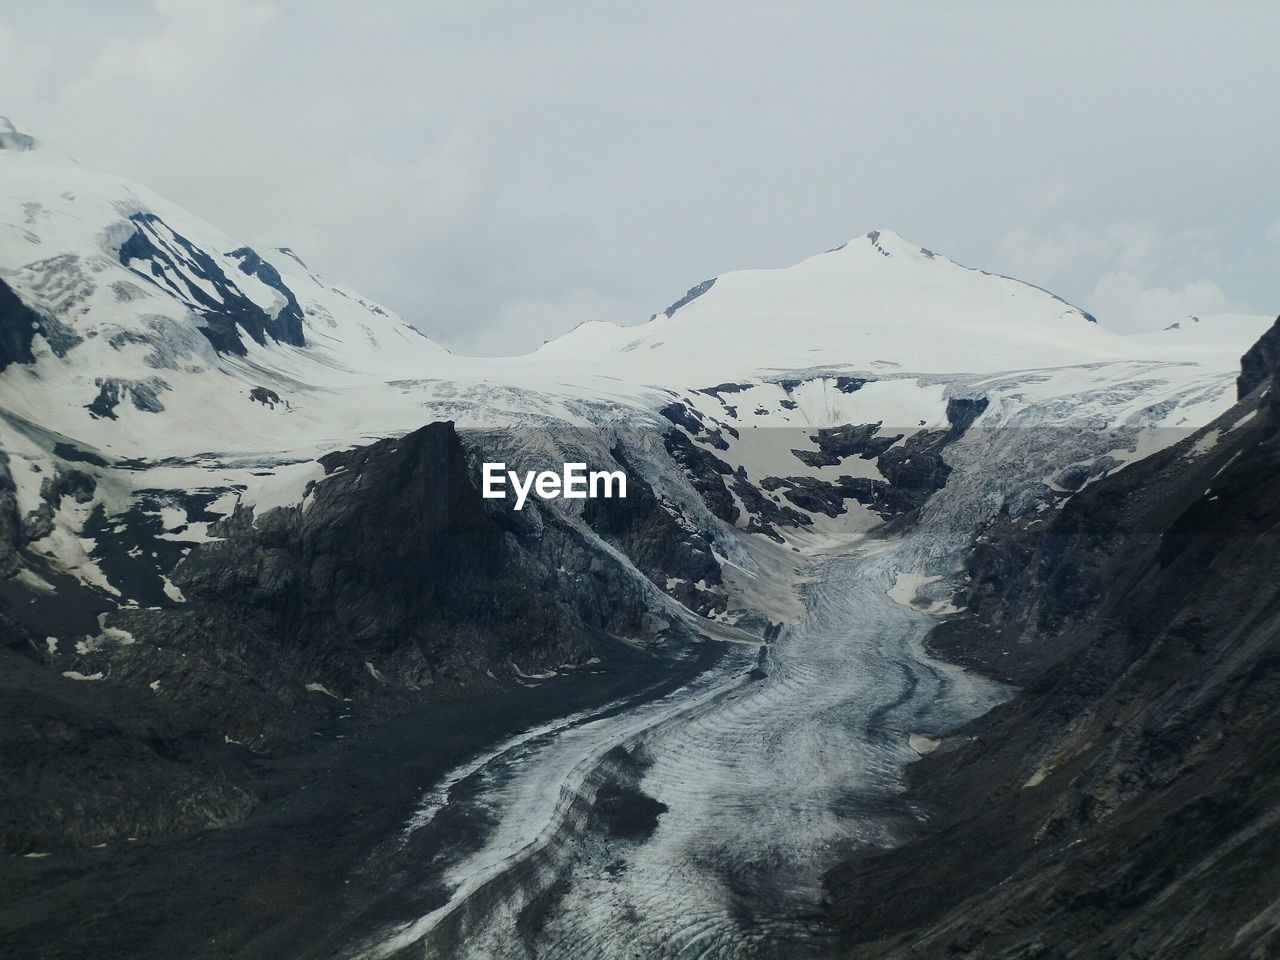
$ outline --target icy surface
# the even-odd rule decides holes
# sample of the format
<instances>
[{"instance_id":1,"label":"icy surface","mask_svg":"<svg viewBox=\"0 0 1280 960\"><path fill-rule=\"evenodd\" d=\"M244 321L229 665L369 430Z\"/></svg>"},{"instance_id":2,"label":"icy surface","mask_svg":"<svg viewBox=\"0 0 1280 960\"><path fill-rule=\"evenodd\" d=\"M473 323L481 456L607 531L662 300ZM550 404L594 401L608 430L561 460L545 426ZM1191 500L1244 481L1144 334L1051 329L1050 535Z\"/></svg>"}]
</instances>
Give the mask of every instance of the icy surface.
<instances>
[{"instance_id":1,"label":"icy surface","mask_svg":"<svg viewBox=\"0 0 1280 960\"><path fill-rule=\"evenodd\" d=\"M955 263L882 230L786 269L728 273L634 328L590 322L528 356L488 360L453 356L376 303L317 277L288 249L245 252L247 246L138 185L85 170L15 126L0 125L0 279L44 319L25 358L0 370L0 432L22 517L42 507L44 480L78 469L96 480L88 501L64 496L52 507L52 530L27 548L47 566L128 604L102 567L104 545L147 523L158 541L198 550L238 506L255 513L301 504L326 475L318 456L452 419L469 447L529 471L574 461L607 466L618 444L682 527L711 533L730 598L725 620L747 615L785 625L770 644L742 643L698 679L659 699L576 714L519 734L460 765L406 811L404 849L450 809L486 826L475 845L448 844L423 869L438 881L440 898L398 904L383 916L413 917L334 950L383 957L403 948L438 957L793 957L830 951L816 913L821 872L855 847L893 842L915 815L899 796L902 767L933 746L948 727L993 705L1006 691L923 656L920 639L951 607L947 601L974 531L999 511L1040 511L1070 493L1064 470L1084 484L1176 442L1232 405L1238 359L1265 325L1261 318L1202 318L1156 334L1122 338L1047 291ZM820 428L877 424L877 437L947 431L952 400L984 400L982 415L944 452L951 474L908 536L887 542L866 539L881 517L853 502L774 543L714 515L662 444L675 420L699 423L690 441L754 485L769 477L879 480L872 457L814 465ZM592 813L599 790L621 784L654 822L631 837L602 832ZM693 617L663 592L684 582L634 573L661 614ZM229 303L282 336L210 326ZM596 549L624 557L581 521L581 504L563 503L565 516ZM106 628L77 642L108 652L132 639ZM552 672L512 665L509 680L544 683ZM162 598L177 605L185 598L157 567ZM67 680L112 680L109 673L64 672ZM376 684L389 681L373 660L362 668ZM306 691L335 698L334 689L308 681ZM1187 455L1210 453L1209 437ZM300 315L300 338L284 329Z\"/></svg>"},{"instance_id":2,"label":"icy surface","mask_svg":"<svg viewBox=\"0 0 1280 960\"><path fill-rule=\"evenodd\" d=\"M985 383L995 398L990 421L954 446L955 473L908 535L894 540L838 539L813 549L803 615L760 653L748 646L687 688L624 713L548 728L466 771L474 790L455 797L447 790L429 797L433 817L447 803L474 805L497 824L478 850L440 859L449 898L415 921L350 947L354 956L389 956L404 948L429 957L699 957L831 957L834 947L819 919L822 873L852 851L896 842L915 816L900 796L902 767L937 746L943 732L999 703L1007 689L925 656L920 641L947 607L918 599L957 575L972 532L1001 505L1044 488L1039 478L1064 462L1093 460L1133 433L1158 430L1170 411L1146 402L1151 383L1088 370L1052 377L1004 377ZM642 769L637 789L664 807L651 833L639 838L612 837L592 826L590 811L600 788L623 777L616 750L621 747ZM537 936L517 937L516 931L531 925ZM1194 390L1180 399L1194 406Z\"/></svg>"}]
</instances>

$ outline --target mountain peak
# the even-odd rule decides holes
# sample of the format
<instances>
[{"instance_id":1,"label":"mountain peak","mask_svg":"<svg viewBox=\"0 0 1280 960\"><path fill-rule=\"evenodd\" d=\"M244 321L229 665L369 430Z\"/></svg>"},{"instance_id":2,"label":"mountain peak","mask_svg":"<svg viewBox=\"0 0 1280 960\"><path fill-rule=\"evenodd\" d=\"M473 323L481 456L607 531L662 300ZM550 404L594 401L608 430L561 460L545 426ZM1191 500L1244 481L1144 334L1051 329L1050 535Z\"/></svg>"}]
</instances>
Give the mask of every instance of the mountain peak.
<instances>
[{"instance_id":1,"label":"mountain peak","mask_svg":"<svg viewBox=\"0 0 1280 960\"><path fill-rule=\"evenodd\" d=\"M924 256L929 259L934 259L935 255L932 251L920 246L892 230L882 229L874 229L856 240L860 242L865 241L887 258L896 255Z\"/></svg>"},{"instance_id":2,"label":"mountain peak","mask_svg":"<svg viewBox=\"0 0 1280 960\"><path fill-rule=\"evenodd\" d=\"M891 229L873 229L864 234L858 235L827 252L832 253L844 251L855 252L864 251L869 247L887 258L897 255L912 256L923 256L932 260L936 256L934 252L916 244Z\"/></svg>"}]
</instances>

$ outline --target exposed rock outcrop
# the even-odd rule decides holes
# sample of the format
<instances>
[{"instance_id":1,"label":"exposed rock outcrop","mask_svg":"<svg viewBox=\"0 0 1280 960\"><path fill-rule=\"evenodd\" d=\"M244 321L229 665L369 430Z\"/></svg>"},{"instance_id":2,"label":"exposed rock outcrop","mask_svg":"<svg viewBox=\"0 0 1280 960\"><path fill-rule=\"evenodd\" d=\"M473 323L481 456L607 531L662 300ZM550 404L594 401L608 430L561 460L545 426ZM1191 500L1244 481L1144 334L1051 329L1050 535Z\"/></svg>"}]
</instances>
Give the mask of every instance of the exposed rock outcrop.
<instances>
[{"instance_id":1,"label":"exposed rock outcrop","mask_svg":"<svg viewBox=\"0 0 1280 960\"><path fill-rule=\"evenodd\" d=\"M1262 336L1258 342L1241 358L1241 373L1237 381L1238 397L1244 399L1264 382L1275 379L1275 372L1280 365L1280 318L1276 324ZM1271 395L1273 409L1280 403L1280 399L1273 387Z\"/></svg>"},{"instance_id":2,"label":"exposed rock outcrop","mask_svg":"<svg viewBox=\"0 0 1280 960\"><path fill-rule=\"evenodd\" d=\"M685 433L677 429L670 429L663 434L664 445L669 455L686 471L694 488L715 516L729 523L735 523L741 514L728 489L724 478L732 476L733 470L729 464L709 451L693 443Z\"/></svg>"},{"instance_id":3,"label":"exposed rock outcrop","mask_svg":"<svg viewBox=\"0 0 1280 960\"><path fill-rule=\"evenodd\" d=\"M903 434L878 435L882 422L866 424L851 424L830 428L821 428L809 439L818 445L819 451L792 450L795 456L809 466L837 465L845 458L855 456L868 460L876 459L885 453L895 443L903 438Z\"/></svg>"},{"instance_id":4,"label":"exposed rock outcrop","mask_svg":"<svg viewBox=\"0 0 1280 960\"><path fill-rule=\"evenodd\" d=\"M1280 753L1274 737L1274 709L1280 687L1280 417L1255 396L1179 445L1086 486L1050 522L1000 518L978 538L970 567L969 616L936 630L929 643L936 652L1025 685L1022 695L943 740L943 746L909 770L913 797L932 813L927 834L894 851L852 861L828 875L833 915L846 931L853 957L1266 957L1280 952L1273 893L1280 885ZM1280 379L1276 355L1263 347L1252 353L1251 388Z\"/></svg>"},{"instance_id":5,"label":"exposed rock outcrop","mask_svg":"<svg viewBox=\"0 0 1280 960\"><path fill-rule=\"evenodd\" d=\"M596 532L623 551L643 573L690 609L705 615L725 609L724 592L715 589L721 582L721 572L706 536L687 522L683 523L658 500L651 487L632 466L619 444L611 452L613 459L627 474L627 498L590 499L585 502L584 517Z\"/></svg>"},{"instance_id":6,"label":"exposed rock outcrop","mask_svg":"<svg viewBox=\"0 0 1280 960\"><path fill-rule=\"evenodd\" d=\"M202 321L201 331L218 352L245 355L244 333L261 345L269 339L297 346L305 345L302 310L292 292L285 286L278 272L247 247L232 252L242 273L256 278L279 293L283 303L271 313L250 299L212 257L153 213L138 213L130 217L136 228L118 250L120 262L142 277L188 304Z\"/></svg>"},{"instance_id":7,"label":"exposed rock outcrop","mask_svg":"<svg viewBox=\"0 0 1280 960\"><path fill-rule=\"evenodd\" d=\"M33 350L36 335L42 336L56 356L60 357L82 342L82 338L60 321L36 311L22 301L8 284L0 279L0 372L12 364L32 364L36 358Z\"/></svg>"},{"instance_id":8,"label":"exposed rock outcrop","mask_svg":"<svg viewBox=\"0 0 1280 960\"><path fill-rule=\"evenodd\" d=\"M123 583L135 584L128 564L135 552L169 565L163 588L147 586L147 605L127 605L98 616L89 634L49 640L10 620L0 673L17 685L7 701L24 722L10 728L3 753L0 845L16 852L213 826L241 817L257 802L243 763L249 754L282 755L306 750L355 703L366 726L429 702L482 691L498 692L608 653L598 643L611 635L646 641L684 628L653 615L655 588L555 510L533 503L517 514L506 502L481 499L467 452L450 423L433 423L402 437L327 455L303 502L256 515L244 507L214 526L217 538L188 550L160 537L154 514L122 522L120 557L102 562ZM605 511L597 518L605 535L626 543L641 567L685 572L693 605L723 605L719 594L691 586L718 584L720 573L708 546L680 528L648 491L627 499L625 514ZM23 530L6 464L0 461L0 562L16 569L19 552L35 530ZM44 482L43 497L52 511L66 497L85 504L93 499L93 476L69 467ZM58 583L62 605L81 603L94 623L86 586ZM193 500L184 507L198 517L202 506Z\"/></svg>"}]
</instances>

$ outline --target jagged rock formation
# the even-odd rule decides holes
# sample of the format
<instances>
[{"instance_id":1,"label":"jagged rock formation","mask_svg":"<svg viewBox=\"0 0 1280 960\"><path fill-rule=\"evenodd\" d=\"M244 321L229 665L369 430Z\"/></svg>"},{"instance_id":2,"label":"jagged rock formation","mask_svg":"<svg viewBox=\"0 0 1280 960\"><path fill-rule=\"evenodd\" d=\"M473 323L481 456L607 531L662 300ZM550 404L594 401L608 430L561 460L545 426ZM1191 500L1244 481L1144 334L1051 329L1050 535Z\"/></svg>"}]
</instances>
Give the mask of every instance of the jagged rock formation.
<instances>
[{"instance_id":1,"label":"jagged rock formation","mask_svg":"<svg viewBox=\"0 0 1280 960\"><path fill-rule=\"evenodd\" d=\"M1275 370L1280 364L1280 329L1273 327L1262 336L1243 357L1241 363L1241 373L1238 379L1238 396L1242 400L1264 383L1273 380ZM1273 408L1280 400L1273 386L1270 394Z\"/></svg>"},{"instance_id":2,"label":"jagged rock formation","mask_svg":"<svg viewBox=\"0 0 1280 960\"><path fill-rule=\"evenodd\" d=\"M199 316L203 324L198 328L218 351L239 355L247 353L240 333L246 333L259 344L265 344L267 338L296 346L305 346L302 309L292 291L284 284L278 271L246 246L226 254L238 262L241 273L259 280L285 300L270 313L244 293L210 255L153 213L137 213L130 218L137 227L119 249L120 262L140 277L175 295Z\"/></svg>"},{"instance_id":3,"label":"jagged rock formation","mask_svg":"<svg viewBox=\"0 0 1280 960\"><path fill-rule=\"evenodd\" d=\"M818 445L818 451L792 450L793 454L808 466L840 465L848 456L875 461L881 479L843 475L831 482L811 477L766 477L760 485L767 491L781 490L788 501L807 511L835 517L845 512L845 500L853 500L869 508L886 521L910 513L922 506L932 494L944 487L952 469L945 459L946 448L960 439L988 407L988 398L950 398L946 407L947 429L921 430L904 439L904 434L881 435L882 422L821 429L810 439Z\"/></svg>"},{"instance_id":4,"label":"jagged rock formation","mask_svg":"<svg viewBox=\"0 0 1280 960\"><path fill-rule=\"evenodd\" d=\"M11 364L32 364L35 358L31 349L36 335L42 336L56 355L60 357L82 341L80 337L57 320L34 310L22 301L8 284L0 279L0 372Z\"/></svg>"},{"instance_id":5,"label":"jagged rock formation","mask_svg":"<svg viewBox=\"0 0 1280 960\"><path fill-rule=\"evenodd\" d=\"M628 497L588 500L584 507L584 518L591 527L609 542L620 548L643 573L690 609L705 616L724 611L726 605L724 592L716 589L722 582L720 568L714 557L711 545L701 531L687 521L682 526L678 516L661 505L649 484L630 463L622 446L617 444L611 451L612 457L628 476Z\"/></svg>"},{"instance_id":6,"label":"jagged rock formation","mask_svg":"<svg viewBox=\"0 0 1280 960\"><path fill-rule=\"evenodd\" d=\"M220 824L248 812L254 799L241 762L223 746L226 740L271 755L310 746L314 728L348 698L358 699L367 722L466 691L515 685L522 676L575 666L597 655L595 639L608 633L647 638L684 628L654 615L654 594L556 512L531 506L517 514L504 502L483 501L452 423L322 457L326 478L315 482L303 503L256 516L241 509L217 526L220 539L170 555L169 594L151 597L159 606L122 608L99 618L95 637L48 644L13 622L1 659L20 694L6 759L13 761L0 792L0 845L11 853ZM601 524L657 570L684 557L667 514L642 497L621 501L626 517ZM18 563L18 548L48 531L24 530L5 496L0 472L0 561ZM46 503L88 502L95 482L88 474L73 470L45 480ZM719 583L719 572L704 542L688 591L723 607L723 596L694 590L697 580ZM94 764L83 764L74 751L56 751L55 769L37 774L51 738L93 746ZM38 816L79 793L74 813ZM149 804L134 805L134 791L147 784ZM123 565L110 567L122 584L134 578ZM162 755L147 775L132 770Z\"/></svg>"},{"instance_id":7,"label":"jagged rock formation","mask_svg":"<svg viewBox=\"0 0 1280 960\"><path fill-rule=\"evenodd\" d=\"M810 466L838 465L845 457L857 456L867 460L877 459L904 436L901 434L881 435L882 421L871 424L855 425L851 424L830 428L821 428L809 439L818 445L818 452L799 450L792 451L800 460Z\"/></svg>"}]
</instances>

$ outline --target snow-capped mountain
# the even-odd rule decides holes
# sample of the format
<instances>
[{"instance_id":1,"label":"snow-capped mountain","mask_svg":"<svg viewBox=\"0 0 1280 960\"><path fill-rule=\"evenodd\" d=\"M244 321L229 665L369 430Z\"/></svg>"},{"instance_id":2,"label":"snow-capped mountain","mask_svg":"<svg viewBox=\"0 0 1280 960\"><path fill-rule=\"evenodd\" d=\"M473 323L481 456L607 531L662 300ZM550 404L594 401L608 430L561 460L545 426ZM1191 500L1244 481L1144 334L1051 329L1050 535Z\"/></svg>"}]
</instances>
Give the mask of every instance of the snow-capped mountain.
<instances>
[{"instance_id":1,"label":"snow-capped mountain","mask_svg":"<svg viewBox=\"0 0 1280 960\"><path fill-rule=\"evenodd\" d=\"M537 350L537 359L605 363L632 376L666 375L670 382L837 365L884 371L903 370L919 373L986 373L1000 370L1120 359L1133 355L1122 340L1099 326L1093 317L1045 291L1018 281L967 268L884 230L877 230L786 269L735 272L702 282L646 324L632 328L589 322Z\"/></svg>"},{"instance_id":2,"label":"snow-capped mountain","mask_svg":"<svg viewBox=\"0 0 1280 960\"><path fill-rule=\"evenodd\" d=\"M1105 463L1114 466L1168 441L1135 432L1199 425L1230 402L1233 360L1254 339L1251 322L1230 324L1227 350L1112 335L1087 314L1035 286L958 265L887 231L875 231L787 269L733 272L700 284L662 313L633 328L590 322L525 357L482 360L451 355L383 307L321 279L288 248L257 250L129 181L89 171L6 120L0 156L0 295L6 336L0 340L0 431L12 459L18 517L52 509L52 528L36 551L57 569L114 592L83 532L89 515L121 516L148 497L154 515L165 491L209 491L203 520L160 512L188 538L237 505L258 509L300 502L323 471L317 458L367 440L398 436L436 419L484 433L495 452L551 464L572 449L591 460L609 462L618 439L632 433L629 458L681 520L709 534L717 522L732 530L863 530L925 494L896 495L883 458L913 464L914 443L944 447L975 421L991 427L1031 416L1079 416L1122 432ZM68 462L99 464L95 494L76 506L50 504L41 490L46 477ZM728 557L739 549L721 530Z\"/></svg>"},{"instance_id":3,"label":"snow-capped mountain","mask_svg":"<svg viewBox=\"0 0 1280 960\"><path fill-rule=\"evenodd\" d=\"M808 882L833 863L849 823L830 814L855 785L880 814L918 740L883 719L908 709L912 723L958 724L1001 698L992 686L927 660L919 641L937 618L956 615L976 538L994 523L1032 531L1055 521L1079 495L1154 453L1206 470L1218 439L1234 442L1238 359L1265 325L1257 318L1201 318L1146 337L1122 337L1046 290L959 265L882 229L786 269L734 272L697 285L665 311L631 328L590 322L523 358L455 357L385 308L317 276L294 251L249 246L134 183L89 171L12 123L0 120L0 632L0 728L5 730L0 844L12 854L72 850L241 822L263 798L260 760L358 740L392 716L495 696L439 754L460 766L424 785L402 843L452 851L433 911L377 935L370 956L428 940L447 956L460 928L506 952L504 917L556 895L601 919L593 936L621 951L686 935L734 950L736 932L710 867L786 861L784 909L810 910ZM591 886L561 892L558 877L602 848L574 837L603 782L635 791L643 783L678 824L619 871L595 870ZM578 461L627 473L626 500L534 501L524 511L479 496L479 464L491 459L525 471ZM436 814L474 789L484 830L433 832ZM504 728L491 719L509 709L516 729L562 715L573 704L609 709L559 719L476 758ZM720 791L760 798L778 818L767 835L742 822ZM57 736L23 735L31 716L50 719ZM552 923L540 935L578 944L581 932ZM870 616L881 626L870 641L851 626ZM872 817L856 829L883 839L886 827ZM627 918L640 901L650 905L640 927ZM690 903L699 906L698 927L681 926Z\"/></svg>"},{"instance_id":4,"label":"snow-capped mountain","mask_svg":"<svg viewBox=\"0 0 1280 960\"><path fill-rule=\"evenodd\" d=\"M95 433L83 424L83 410L96 422L102 443L141 452L154 438L156 423L132 413L163 414L170 443L186 437L208 450L281 431L270 403L242 404L228 423L209 404L216 396L247 396L257 387L269 399L275 387L330 388L428 371L446 352L376 303L318 279L290 250L254 251L134 183L91 172L26 135L21 149L0 149L0 280L36 318L17 326L0 357L0 368L16 367L3 382L5 408L74 435Z\"/></svg>"},{"instance_id":5,"label":"snow-capped mountain","mask_svg":"<svg viewBox=\"0 0 1280 960\"><path fill-rule=\"evenodd\" d=\"M1157 335L1120 336L1100 325L1094 317L1045 290L1014 279L968 268L885 230L877 230L785 269L739 271L703 281L648 322L632 327L589 321L530 355L529 363L561 361L608 367L616 376L677 386L705 380L760 376L829 365L881 372L978 373L1135 359L1188 359L1229 365L1270 326L1271 317L1240 315L1184 318Z\"/></svg>"},{"instance_id":6,"label":"snow-capped mountain","mask_svg":"<svg viewBox=\"0 0 1280 960\"><path fill-rule=\"evenodd\" d=\"M52 528L31 547L53 569L120 596L94 555L103 545L84 535L90 515L100 524L138 509L163 521L167 535L193 544L238 505L258 510L300 502L324 472L317 458L369 440L401 435L435 419L484 435L491 451L541 465L573 455L608 464L620 439L669 512L741 561L736 530L761 532L776 540L806 532L857 532L921 502L941 481L942 465L929 476L917 475L924 451L936 458L976 420L991 427L1037 417L1074 416L1119 431L1094 470L1102 472L1171 440L1152 430L1199 425L1230 402L1233 360L1253 339L1252 323L1233 323L1227 352L1115 336L1082 311L1034 286L959 265L887 231L875 231L787 269L735 272L699 284L664 312L633 328L590 322L525 357L484 360L452 356L385 308L317 276L288 248L256 250L134 183L88 170L7 122L0 157L0 299L6 312L0 350L0 406L19 519L50 511ZM75 505L49 502L44 480L70 462L98 471L93 496ZM206 491L198 522L182 511L175 491Z\"/></svg>"},{"instance_id":7,"label":"snow-capped mountain","mask_svg":"<svg viewBox=\"0 0 1280 960\"><path fill-rule=\"evenodd\" d=\"M23 652L59 683L93 680L120 697L144 691L213 732L265 752L298 749L311 715L348 696L393 712L436 686L522 688L592 659L603 636L622 637L662 660L696 634L755 642L803 609L794 590L807 555L842 549L887 521L920 523L935 533L914 560L934 583L956 569L974 528L996 512L1050 511L1101 476L1173 443L1231 406L1237 369L1222 353L1115 336L1078 309L1031 285L970 269L881 230L786 269L732 273L698 285L664 312L633 328L590 323L522 358L455 357L383 307L318 277L293 250L252 248L130 181L89 171L7 121L0 131L0 606ZM533 470L572 460L627 471L632 491L626 502L547 501L521 513L477 495L478 462L488 458ZM1236 356L1252 342L1245 322L1231 327Z\"/></svg>"}]
</instances>

